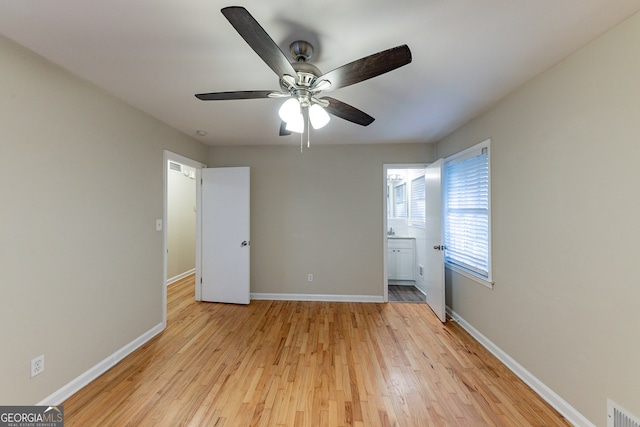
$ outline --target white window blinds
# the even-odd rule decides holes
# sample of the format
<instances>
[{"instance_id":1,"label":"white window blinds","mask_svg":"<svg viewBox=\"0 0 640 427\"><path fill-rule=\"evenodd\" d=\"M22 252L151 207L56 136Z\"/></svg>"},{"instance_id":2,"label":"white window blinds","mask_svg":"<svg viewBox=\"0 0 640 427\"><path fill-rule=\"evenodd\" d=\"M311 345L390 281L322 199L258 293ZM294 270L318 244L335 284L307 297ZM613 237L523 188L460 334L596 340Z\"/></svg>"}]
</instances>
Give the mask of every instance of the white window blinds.
<instances>
[{"instance_id":1,"label":"white window blinds","mask_svg":"<svg viewBox=\"0 0 640 427\"><path fill-rule=\"evenodd\" d=\"M489 279L490 275L490 237L489 230L490 226L489 209L489 160L487 147L482 147L462 157L451 161L445 167L445 261Z\"/></svg>"},{"instance_id":2,"label":"white window blinds","mask_svg":"<svg viewBox=\"0 0 640 427\"><path fill-rule=\"evenodd\" d=\"M411 181L411 185L410 190L411 194L410 201L410 225L421 228L425 228L425 178L423 174Z\"/></svg>"},{"instance_id":3,"label":"white window blinds","mask_svg":"<svg viewBox=\"0 0 640 427\"><path fill-rule=\"evenodd\" d=\"M407 218L407 198L406 183L404 183L399 185L395 186L394 192L395 196L395 201L394 205L395 209L395 218Z\"/></svg>"}]
</instances>

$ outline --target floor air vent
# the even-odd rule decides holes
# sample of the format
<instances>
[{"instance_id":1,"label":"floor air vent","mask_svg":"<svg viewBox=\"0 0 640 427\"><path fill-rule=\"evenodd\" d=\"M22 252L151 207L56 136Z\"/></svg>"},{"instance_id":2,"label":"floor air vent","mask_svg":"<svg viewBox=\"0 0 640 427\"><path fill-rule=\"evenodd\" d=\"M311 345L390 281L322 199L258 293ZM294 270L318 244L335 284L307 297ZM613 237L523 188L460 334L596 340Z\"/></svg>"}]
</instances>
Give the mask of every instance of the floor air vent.
<instances>
[{"instance_id":1,"label":"floor air vent","mask_svg":"<svg viewBox=\"0 0 640 427\"><path fill-rule=\"evenodd\" d=\"M608 399L608 422L607 427L640 427L640 420L632 415L612 401Z\"/></svg>"}]
</instances>

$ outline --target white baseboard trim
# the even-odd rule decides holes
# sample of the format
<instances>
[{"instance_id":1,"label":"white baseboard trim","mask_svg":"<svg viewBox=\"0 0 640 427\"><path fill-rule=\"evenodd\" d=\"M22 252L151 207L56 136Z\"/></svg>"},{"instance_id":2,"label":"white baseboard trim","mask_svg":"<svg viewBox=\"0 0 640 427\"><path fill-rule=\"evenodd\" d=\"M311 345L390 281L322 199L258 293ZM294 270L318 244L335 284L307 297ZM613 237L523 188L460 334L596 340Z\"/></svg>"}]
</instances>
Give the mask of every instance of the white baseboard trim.
<instances>
[{"instance_id":1,"label":"white baseboard trim","mask_svg":"<svg viewBox=\"0 0 640 427\"><path fill-rule=\"evenodd\" d=\"M530 387L543 399L559 412L572 424L577 427L597 427L557 394L491 341L481 333L448 306L446 309L449 316L471 335L475 339L504 364L517 376L522 380Z\"/></svg>"},{"instance_id":2,"label":"white baseboard trim","mask_svg":"<svg viewBox=\"0 0 640 427\"><path fill-rule=\"evenodd\" d=\"M180 274L168 279L166 285L168 286L173 283L186 277L196 272L195 268L192 269Z\"/></svg>"},{"instance_id":3,"label":"white baseboard trim","mask_svg":"<svg viewBox=\"0 0 640 427\"><path fill-rule=\"evenodd\" d=\"M384 301L382 296L362 295L342 295L320 294L295 294L273 293L251 293L250 297L253 300L278 300L301 301L311 301L334 302L354 302L377 303L381 303Z\"/></svg>"},{"instance_id":4,"label":"white baseboard trim","mask_svg":"<svg viewBox=\"0 0 640 427\"><path fill-rule=\"evenodd\" d=\"M78 391L87 385L127 356L164 330L164 324L160 323L117 351L100 362L55 392L36 404L38 406L55 406L59 405Z\"/></svg>"}]
</instances>

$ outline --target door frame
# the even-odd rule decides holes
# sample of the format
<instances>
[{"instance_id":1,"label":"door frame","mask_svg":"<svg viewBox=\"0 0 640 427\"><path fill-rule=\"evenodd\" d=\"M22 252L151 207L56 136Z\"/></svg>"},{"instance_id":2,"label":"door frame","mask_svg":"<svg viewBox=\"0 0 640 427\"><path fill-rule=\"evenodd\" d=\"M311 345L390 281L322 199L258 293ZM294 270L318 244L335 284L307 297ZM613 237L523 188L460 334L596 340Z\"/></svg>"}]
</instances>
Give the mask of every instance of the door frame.
<instances>
[{"instance_id":1,"label":"door frame","mask_svg":"<svg viewBox=\"0 0 640 427\"><path fill-rule=\"evenodd\" d=\"M430 164L425 162L426 163L401 163L383 164L383 186L383 228L382 226L383 240L383 302L388 302L388 243L387 238L388 222L387 213L388 209L387 202L387 174L389 169L425 169Z\"/></svg>"},{"instance_id":2,"label":"door frame","mask_svg":"<svg viewBox=\"0 0 640 427\"><path fill-rule=\"evenodd\" d=\"M183 156L165 149L163 152L163 216L162 220L163 242L163 250L162 295L162 317L163 329L166 328L167 320L167 262L168 240L167 230L168 208L168 162L173 161L196 169L197 176L201 168L206 167L206 164L200 162ZM198 244L199 240L198 227L196 224L196 262L198 255ZM199 202L197 193L196 195L196 206Z\"/></svg>"}]
</instances>

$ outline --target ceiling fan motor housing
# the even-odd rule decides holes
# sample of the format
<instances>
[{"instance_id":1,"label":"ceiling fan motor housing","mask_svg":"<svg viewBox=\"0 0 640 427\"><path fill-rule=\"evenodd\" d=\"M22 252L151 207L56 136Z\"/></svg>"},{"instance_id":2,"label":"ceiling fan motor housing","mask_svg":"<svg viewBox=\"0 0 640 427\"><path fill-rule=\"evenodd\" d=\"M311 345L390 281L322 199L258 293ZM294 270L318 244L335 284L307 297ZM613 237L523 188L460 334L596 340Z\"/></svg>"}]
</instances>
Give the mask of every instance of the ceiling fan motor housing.
<instances>
[{"instance_id":1,"label":"ceiling fan motor housing","mask_svg":"<svg viewBox=\"0 0 640 427\"><path fill-rule=\"evenodd\" d=\"M313 55L314 48L309 42L302 40L297 40L292 42L290 46L290 51L295 61L300 62L308 62Z\"/></svg>"},{"instance_id":2,"label":"ceiling fan motor housing","mask_svg":"<svg viewBox=\"0 0 640 427\"><path fill-rule=\"evenodd\" d=\"M280 86L283 91L291 93L294 96L300 97L305 95L309 97L313 94L306 89L311 89L321 74L320 70L312 64L301 62L297 62L292 64L297 73L297 75L293 84L290 78L285 77L280 79Z\"/></svg>"}]
</instances>

